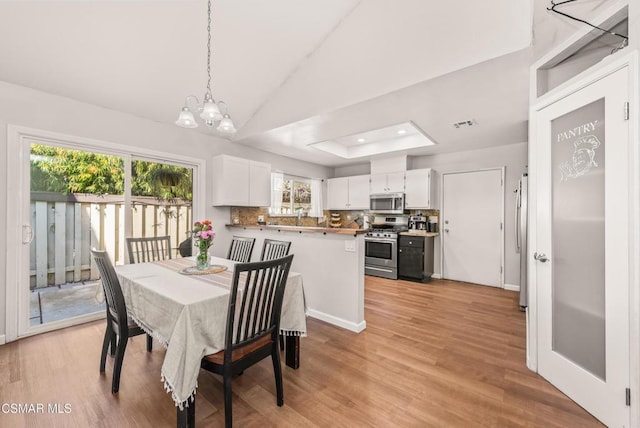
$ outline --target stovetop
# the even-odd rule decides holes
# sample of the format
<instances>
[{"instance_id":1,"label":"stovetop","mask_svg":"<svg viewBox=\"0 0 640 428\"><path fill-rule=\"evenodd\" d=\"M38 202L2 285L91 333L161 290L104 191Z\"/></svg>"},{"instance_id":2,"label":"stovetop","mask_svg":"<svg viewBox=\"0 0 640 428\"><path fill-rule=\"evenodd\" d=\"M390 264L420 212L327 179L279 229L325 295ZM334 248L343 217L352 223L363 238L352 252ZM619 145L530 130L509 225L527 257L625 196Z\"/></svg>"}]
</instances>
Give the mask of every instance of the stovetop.
<instances>
[{"instance_id":1,"label":"stovetop","mask_svg":"<svg viewBox=\"0 0 640 428\"><path fill-rule=\"evenodd\" d=\"M397 239L400 232L407 230L407 228L398 227L380 228L377 227L370 230L365 236L370 237L382 238L393 239Z\"/></svg>"},{"instance_id":2,"label":"stovetop","mask_svg":"<svg viewBox=\"0 0 640 428\"><path fill-rule=\"evenodd\" d=\"M400 215L396 216L375 216L374 221L371 225L371 230L364 236L377 238L396 239L398 238L398 233L403 231L408 230L408 216L404 215Z\"/></svg>"}]
</instances>

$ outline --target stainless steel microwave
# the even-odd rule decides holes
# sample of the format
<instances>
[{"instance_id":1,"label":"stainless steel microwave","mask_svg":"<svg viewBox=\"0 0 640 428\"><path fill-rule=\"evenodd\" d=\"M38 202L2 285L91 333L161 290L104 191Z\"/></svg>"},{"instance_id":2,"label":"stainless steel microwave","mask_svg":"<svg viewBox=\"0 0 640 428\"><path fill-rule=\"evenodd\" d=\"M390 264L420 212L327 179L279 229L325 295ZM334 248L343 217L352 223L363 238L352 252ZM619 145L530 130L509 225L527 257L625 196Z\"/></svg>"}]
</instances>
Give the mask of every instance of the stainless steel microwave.
<instances>
[{"instance_id":1,"label":"stainless steel microwave","mask_svg":"<svg viewBox=\"0 0 640 428\"><path fill-rule=\"evenodd\" d=\"M404 193L387 193L385 194L374 194L370 195L370 210L372 213L391 214L404 214Z\"/></svg>"}]
</instances>

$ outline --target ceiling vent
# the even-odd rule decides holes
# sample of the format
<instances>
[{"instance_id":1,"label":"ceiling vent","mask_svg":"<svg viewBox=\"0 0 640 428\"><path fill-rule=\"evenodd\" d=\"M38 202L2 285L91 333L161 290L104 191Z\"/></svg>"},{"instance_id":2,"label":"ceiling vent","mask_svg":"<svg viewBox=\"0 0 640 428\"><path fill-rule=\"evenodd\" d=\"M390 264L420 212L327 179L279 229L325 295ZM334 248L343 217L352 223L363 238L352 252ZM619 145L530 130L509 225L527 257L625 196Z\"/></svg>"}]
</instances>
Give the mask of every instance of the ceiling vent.
<instances>
[{"instance_id":1,"label":"ceiling vent","mask_svg":"<svg viewBox=\"0 0 640 428\"><path fill-rule=\"evenodd\" d=\"M477 121L474 119L470 119L472 120L467 120L455 123L452 125L457 129L470 127L476 125L477 125Z\"/></svg>"}]
</instances>

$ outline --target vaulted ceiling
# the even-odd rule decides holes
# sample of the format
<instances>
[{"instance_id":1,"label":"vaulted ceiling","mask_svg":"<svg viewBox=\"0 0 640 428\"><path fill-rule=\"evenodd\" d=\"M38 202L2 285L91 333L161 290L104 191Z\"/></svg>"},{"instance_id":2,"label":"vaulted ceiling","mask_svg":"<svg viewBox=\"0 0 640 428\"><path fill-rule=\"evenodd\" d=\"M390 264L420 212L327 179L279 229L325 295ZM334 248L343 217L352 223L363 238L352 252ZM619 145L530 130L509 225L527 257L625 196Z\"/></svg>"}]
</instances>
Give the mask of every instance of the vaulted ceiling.
<instances>
[{"instance_id":1,"label":"vaulted ceiling","mask_svg":"<svg viewBox=\"0 0 640 428\"><path fill-rule=\"evenodd\" d=\"M239 131L232 139L240 144L333 167L355 162L312 149L308 145L411 120L436 142L436 146L408 151L410 155L470 149L526 141L528 74L532 28L532 0L459 0L455 2L424 0L215 0L212 6L213 96L226 102ZM206 39L207 9L206 0L58 1L0 1L0 80L48 92L165 123L174 122L187 94L202 96L206 87ZM455 128L454 123L473 120L472 127ZM189 132L216 133L203 126Z\"/></svg>"}]
</instances>

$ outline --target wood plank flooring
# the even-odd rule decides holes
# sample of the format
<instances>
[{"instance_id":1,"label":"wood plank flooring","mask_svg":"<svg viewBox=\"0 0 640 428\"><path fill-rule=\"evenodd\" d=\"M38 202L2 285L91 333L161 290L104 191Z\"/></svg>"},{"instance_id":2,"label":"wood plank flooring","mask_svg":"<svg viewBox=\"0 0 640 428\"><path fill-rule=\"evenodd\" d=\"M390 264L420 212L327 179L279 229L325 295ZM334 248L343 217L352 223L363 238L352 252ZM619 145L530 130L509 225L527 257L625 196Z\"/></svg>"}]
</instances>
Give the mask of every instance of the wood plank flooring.
<instances>
[{"instance_id":1,"label":"wood plank flooring","mask_svg":"<svg viewBox=\"0 0 640 428\"><path fill-rule=\"evenodd\" d=\"M301 368L295 371L283 365L285 405L277 408L271 363L268 358L233 381L234 424L238 427L579 427L602 426L598 421L525 366L525 318L518 309L516 293L488 287L438 280L425 284L380 279L366 276L365 331L357 334L308 318L309 335L301 341ZM113 359L108 359L106 375L100 375L98 368L104 320L20 340L0 347L0 427L174 427L176 415L172 400L162 387L159 374L165 351L157 342L151 355L146 353L144 336L133 338L126 352L119 395L110 394ZM198 427L220 427L224 425L224 410L221 380L214 375L201 370L197 395L196 418ZM9 403L43 405L44 413L12 415ZM60 412L50 413L48 406L57 404Z\"/></svg>"}]
</instances>

